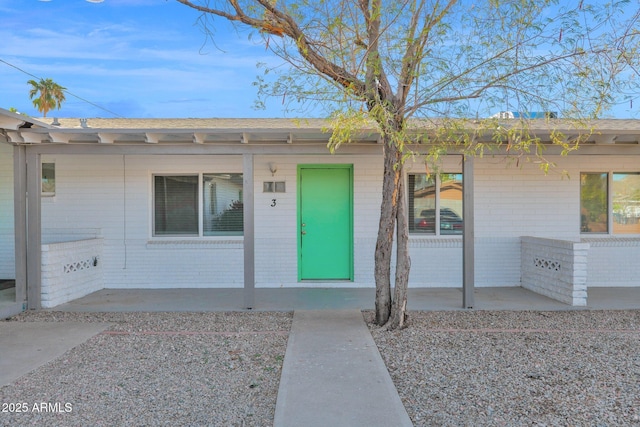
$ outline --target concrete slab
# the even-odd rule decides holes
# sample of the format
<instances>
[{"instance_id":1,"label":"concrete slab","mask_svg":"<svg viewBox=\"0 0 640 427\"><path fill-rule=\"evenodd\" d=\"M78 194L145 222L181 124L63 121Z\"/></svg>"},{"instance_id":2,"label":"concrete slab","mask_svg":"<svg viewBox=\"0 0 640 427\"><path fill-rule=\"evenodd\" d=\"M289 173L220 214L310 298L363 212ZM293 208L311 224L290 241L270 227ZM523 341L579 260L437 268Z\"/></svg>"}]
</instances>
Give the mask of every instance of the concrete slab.
<instances>
[{"instance_id":1,"label":"concrete slab","mask_svg":"<svg viewBox=\"0 0 640 427\"><path fill-rule=\"evenodd\" d=\"M177 311L198 312L225 311L244 311L244 290L240 288L207 289L185 288L179 289L104 289L52 309L54 311L95 312ZM475 289L473 310L531 310L544 311L598 309L640 309L640 288L589 288L588 307L573 307L520 287L484 287ZM374 308L375 288L320 288L259 288L255 290L255 302L254 311L282 311L336 309L356 309L369 310ZM410 288L408 299L408 309L432 311L465 310L462 306L462 288Z\"/></svg>"},{"instance_id":2,"label":"concrete slab","mask_svg":"<svg viewBox=\"0 0 640 427\"><path fill-rule=\"evenodd\" d=\"M244 290L240 288L224 288L214 289L183 288L179 289L104 289L70 302L58 306L50 310L59 311L88 312L141 312L176 311L199 312L224 311L244 311ZM255 290L255 302L254 311L293 311L297 309L313 310L318 309L374 308L375 289L337 288L261 288Z\"/></svg>"},{"instance_id":3,"label":"concrete slab","mask_svg":"<svg viewBox=\"0 0 640 427\"><path fill-rule=\"evenodd\" d=\"M329 310L295 311L285 356L276 407L274 427L299 426L311 427L318 426L366 426L370 427L411 426L411 421L400 399L389 374L359 310Z\"/></svg>"},{"instance_id":4,"label":"concrete slab","mask_svg":"<svg viewBox=\"0 0 640 427\"><path fill-rule=\"evenodd\" d=\"M110 324L102 323L60 322L28 322L0 321L0 386L7 385L24 375L58 357L74 347L84 342L107 328Z\"/></svg>"},{"instance_id":5,"label":"concrete slab","mask_svg":"<svg viewBox=\"0 0 640 427\"><path fill-rule=\"evenodd\" d=\"M5 319L13 316L20 313L27 307L21 302L20 303L16 302L16 292L15 287L10 287L8 288L0 289L0 319ZM7 281L3 282L7 284Z\"/></svg>"},{"instance_id":6,"label":"concrete slab","mask_svg":"<svg viewBox=\"0 0 640 427\"><path fill-rule=\"evenodd\" d=\"M588 289L588 297L587 308L597 310L631 310L640 309L640 287L592 287Z\"/></svg>"}]
</instances>

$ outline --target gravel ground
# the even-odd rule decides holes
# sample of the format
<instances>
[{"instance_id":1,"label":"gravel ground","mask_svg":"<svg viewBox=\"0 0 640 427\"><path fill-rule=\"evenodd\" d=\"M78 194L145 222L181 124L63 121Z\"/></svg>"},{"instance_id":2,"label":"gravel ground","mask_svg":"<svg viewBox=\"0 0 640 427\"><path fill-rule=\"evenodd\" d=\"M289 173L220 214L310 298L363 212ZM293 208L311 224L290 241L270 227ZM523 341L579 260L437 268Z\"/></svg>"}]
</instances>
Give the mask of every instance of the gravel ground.
<instances>
[{"instance_id":1,"label":"gravel ground","mask_svg":"<svg viewBox=\"0 0 640 427\"><path fill-rule=\"evenodd\" d=\"M364 313L371 331L410 417L416 426L615 426L640 425L640 311L501 312L476 311L472 312L414 312L410 315L408 328L398 332L389 332L371 324L373 312Z\"/></svg>"},{"instance_id":2,"label":"gravel ground","mask_svg":"<svg viewBox=\"0 0 640 427\"><path fill-rule=\"evenodd\" d=\"M272 426L282 365L292 318L292 313L90 313L29 312L15 317L15 321L66 321L111 322L112 327L10 385L0 388L0 402L24 402L28 404L28 413L0 413L0 425L13 426L33 425L90 426ZM32 405L39 402L59 403L56 413L34 413Z\"/></svg>"},{"instance_id":3,"label":"gravel ground","mask_svg":"<svg viewBox=\"0 0 640 427\"><path fill-rule=\"evenodd\" d=\"M640 311L496 312L485 311L411 312L408 329L391 333L369 323L374 313L364 312L371 331L410 416L416 426L640 426ZM62 356L0 390L0 402L59 402L62 413L0 414L0 425L126 426L270 426L273 422L280 374L293 314L289 313L95 313L29 312L16 316L13 321L65 321L110 322L112 327ZM64 412L68 402L72 412Z\"/></svg>"}]
</instances>

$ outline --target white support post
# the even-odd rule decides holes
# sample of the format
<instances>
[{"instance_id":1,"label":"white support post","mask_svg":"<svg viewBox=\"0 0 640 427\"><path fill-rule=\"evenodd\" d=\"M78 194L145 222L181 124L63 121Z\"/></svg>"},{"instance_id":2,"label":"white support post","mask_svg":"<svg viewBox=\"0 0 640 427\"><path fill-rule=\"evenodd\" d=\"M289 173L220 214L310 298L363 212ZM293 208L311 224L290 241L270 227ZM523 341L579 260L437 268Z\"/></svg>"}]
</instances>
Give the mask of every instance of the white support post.
<instances>
[{"instance_id":1,"label":"white support post","mask_svg":"<svg viewBox=\"0 0 640 427\"><path fill-rule=\"evenodd\" d=\"M41 309L41 194L41 157L40 153L36 151L35 146L28 148L26 153L27 167L27 268L27 309Z\"/></svg>"},{"instance_id":2,"label":"white support post","mask_svg":"<svg viewBox=\"0 0 640 427\"><path fill-rule=\"evenodd\" d=\"M463 221L464 221L463 234L463 308L473 308L474 304L474 247L475 243L474 228L474 162L472 157L465 158L463 155Z\"/></svg>"},{"instance_id":3,"label":"white support post","mask_svg":"<svg viewBox=\"0 0 640 427\"><path fill-rule=\"evenodd\" d=\"M243 192L244 242L244 306L248 309L253 309L255 302L255 247L254 224L254 161L253 154L243 154Z\"/></svg>"},{"instance_id":4,"label":"white support post","mask_svg":"<svg viewBox=\"0 0 640 427\"><path fill-rule=\"evenodd\" d=\"M27 201L27 174L26 151L25 146L14 146L14 205L15 259L15 302L21 305L26 301L27 277Z\"/></svg>"}]
</instances>

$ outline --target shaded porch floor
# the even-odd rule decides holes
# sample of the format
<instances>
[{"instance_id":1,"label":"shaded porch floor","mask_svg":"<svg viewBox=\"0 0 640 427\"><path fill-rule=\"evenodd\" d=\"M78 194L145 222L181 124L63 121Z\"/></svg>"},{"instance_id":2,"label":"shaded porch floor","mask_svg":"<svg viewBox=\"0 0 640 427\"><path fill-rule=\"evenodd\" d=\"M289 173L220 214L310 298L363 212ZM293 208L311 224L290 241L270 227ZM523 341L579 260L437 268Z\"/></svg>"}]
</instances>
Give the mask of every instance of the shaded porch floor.
<instances>
[{"instance_id":1,"label":"shaded porch floor","mask_svg":"<svg viewBox=\"0 0 640 427\"><path fill-rule=\"evenodd\" d=\"M55 311L98 312L170 311L189 312L244 311L244 289L105 289L51 309ZM573 307L519 287L475 288L473 310L525 310L546 311L569 310L609 310L640 309L640 287L630 288L588 288L588 307ZM371 288L256 288L254 311L281 311L331 309L374 309L375 290ZM409 289L408 310L442 311L462 310L462 288L420 288Z\"/></svg>"},{"instance_id":2,"label":"shaded porch floor","mask_svg":"<svg viewBox=\"0 0 640 427\"><path fill-rule=\"evenodd\" d=\"M16 295L15 282L12 280L6 280L0 279L0 320L10 316L14 315L18 313L22 310L22 306L16 303Z\"/></svg>"}]
</instances>

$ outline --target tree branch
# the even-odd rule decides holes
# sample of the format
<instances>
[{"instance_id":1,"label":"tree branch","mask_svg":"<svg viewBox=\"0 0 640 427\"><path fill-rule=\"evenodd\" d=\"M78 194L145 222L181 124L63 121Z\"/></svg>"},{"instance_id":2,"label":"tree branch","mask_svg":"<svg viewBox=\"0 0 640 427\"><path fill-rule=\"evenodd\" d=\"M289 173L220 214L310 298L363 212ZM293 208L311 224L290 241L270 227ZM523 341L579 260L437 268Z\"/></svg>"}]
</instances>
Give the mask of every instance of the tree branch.
<instances>
[{"instance_id":1,"label":"tree branch","mask_svg":"<svg viewBox=\"0 0 640 427\"><path fill-rule=\"evenodd\" d=\"M594 54L602 53L606 50L602 49L589 52L581 50L558 56L554 56L546 60L532 64L526 67L515 69L511 72L497 76L473 91L467 95L463 95L456 97L444 97L438 98L426 97L424 101L413 105L405 110L407 115L411 115L424 106L444 102L451 102L456 100L473 99L478 98L487 90L491 88L496 87L499 82L503 82L509 78L526 72L534 69L539 68L574 57L586 55L587 53ZM459 74L455 75L438 85L441 87L448 86L494 60L501 57L507 52L515 47L505 50L481 62Z\"/></svg>"},{"instance_id":2,"label":"tree branch","mask_svg":"<svg viewBox=\"0 0 640 427\"><path fill-rule=\"evenodd\" d=\"M413 38L419 22L419 16L424 3L420 3L420 7L414 12L409 32L411 41L409 42L402 60L402 64L397 91L399 100L403 106L406 102L409 91L408 88L412 85L424 55L426 45L428 41L430 33L434 26L437 25L457 2L457 0L449 0L448 4L436 15L437 6L434 6L434 10L429 19L426 19L423 27L418 38Z\"/></svg>"},{"instance_id":3,"label":"tree branch","mask_svg":"<svg viewBox=\"0 0 640 427\"><path fill-rule=\"evenodd\" d=\"M294 19L288 14L276 8L275 5L265 0L256 0L260 5L264 7L275 21L250 17L241 7L236 0L225 0L235 9L235 15L222 10L196 4L189 0L176 0L180 3L204 13L207 13L224 18L230 21L240 22L264 32L281 36L286 36L294 42L300 55L307 61L320 73L326 76L343 88L354 91L359 97L364 97L365 91L365 84L355 76L340 66L326 59L315 50L307 36L299 27Z\"/></svg>"}]
</instances>

